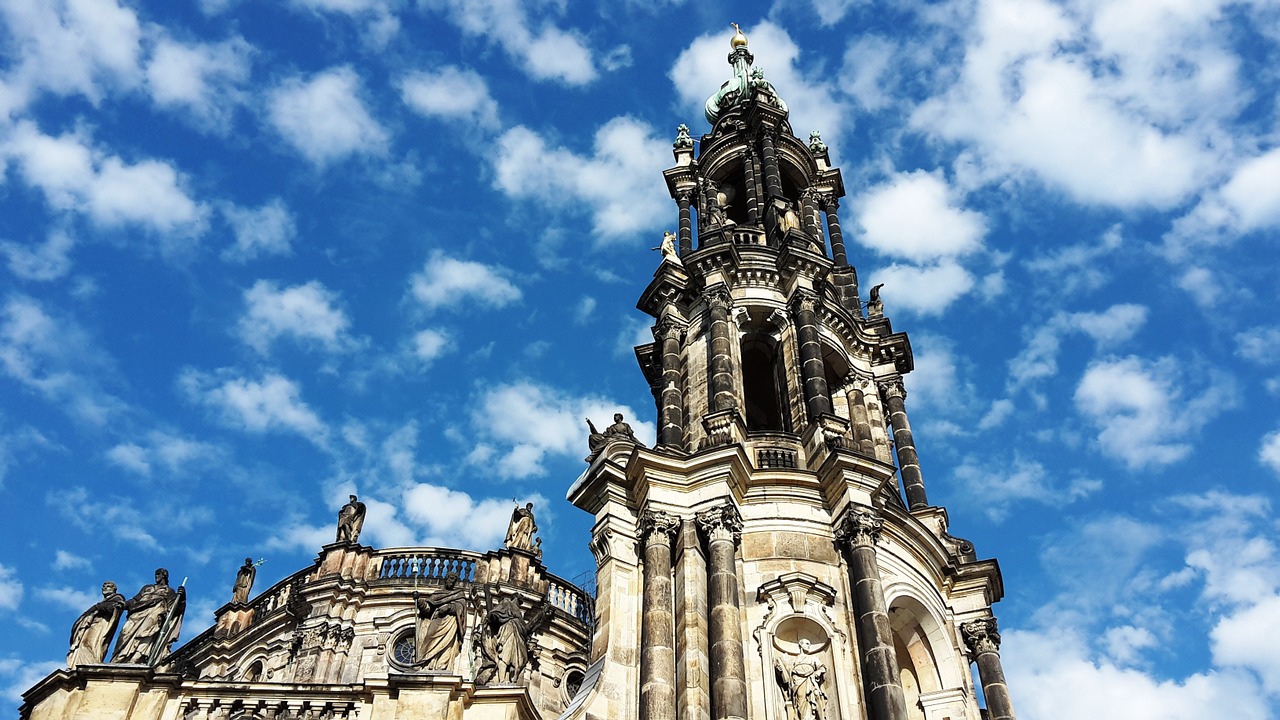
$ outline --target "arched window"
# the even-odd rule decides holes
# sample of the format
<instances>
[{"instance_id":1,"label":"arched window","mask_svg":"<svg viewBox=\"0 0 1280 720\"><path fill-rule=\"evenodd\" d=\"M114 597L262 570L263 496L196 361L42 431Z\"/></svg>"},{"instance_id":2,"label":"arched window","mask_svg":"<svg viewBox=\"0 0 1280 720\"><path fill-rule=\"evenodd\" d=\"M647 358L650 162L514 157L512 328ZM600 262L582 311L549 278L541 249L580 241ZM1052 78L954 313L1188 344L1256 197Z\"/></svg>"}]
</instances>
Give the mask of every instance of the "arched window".
<instances>
[{"instance_id":1,"label":"arched window","mask_svg":"<svg viewBox=\"0 0 1280 720\"><path fill-rule=\"evenodd\" d=\"M775 340L768 335L758 332L747 335L742 341L742 373L746 422L748 431L791 432L791 425L787 411L787 392L783 364L780 351Z\"/></svg>"}]
</instances>

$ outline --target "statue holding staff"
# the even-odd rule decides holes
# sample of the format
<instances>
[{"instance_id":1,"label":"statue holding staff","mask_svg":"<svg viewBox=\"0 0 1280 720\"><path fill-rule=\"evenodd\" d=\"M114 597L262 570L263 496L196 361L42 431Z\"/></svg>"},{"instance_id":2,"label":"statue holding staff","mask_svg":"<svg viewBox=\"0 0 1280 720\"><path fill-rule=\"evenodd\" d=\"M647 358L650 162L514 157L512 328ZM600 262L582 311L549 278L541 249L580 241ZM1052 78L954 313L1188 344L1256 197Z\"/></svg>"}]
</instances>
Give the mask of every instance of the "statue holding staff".
<instances>
[{"instance_id":1,"label":"statue holding staff","mask_svg":"<svg viewBox=\"0 0 1280 720\"><path fill-rule=\"evenodd\" d=\"M169 586L169 573L164 567L155 571L155 583L145 586L131 599L124 604L128 614L122 627L111 662L119 664L151 664L176 641L180 633L186 602L185 587L175 589Z\"/></svg>"}]
</instances>

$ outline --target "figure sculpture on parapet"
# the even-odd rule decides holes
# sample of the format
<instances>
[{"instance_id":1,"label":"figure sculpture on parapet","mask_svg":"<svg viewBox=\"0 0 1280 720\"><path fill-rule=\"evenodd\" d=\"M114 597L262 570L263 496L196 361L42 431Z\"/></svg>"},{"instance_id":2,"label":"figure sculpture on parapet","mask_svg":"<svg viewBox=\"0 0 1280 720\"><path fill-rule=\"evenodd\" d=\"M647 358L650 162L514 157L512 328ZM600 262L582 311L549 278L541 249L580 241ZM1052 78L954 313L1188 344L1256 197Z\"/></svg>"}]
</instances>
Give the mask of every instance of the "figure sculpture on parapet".
<instances>
[{"instance_id":1,"label":"figure sculpture on parapet","mask_svg":"<svg viewBox=\"0 0 1280 720\"><path fill-rule=\"evenodd\" d=\"M590 463L600 452L607 445L611 442L619 440L642 446L644 445L636 438L630 425L624 421L624 415L620 413L614 413L614 423L601 432L597 430L590 418L586 418L589 430L588 444L591 454L585 459Z\"/></svg>"},{"instance_id":2,"label":"figure sculpture on parapet","mask_svg":"<svg viewBox=\"0 0 1280 720\"><path fill-rule=\"evenodd\" d=\"M364 503L358 501L356 495L352 494L349 498L349 502L340 509L338 516L336 543L356 543L361 532L366 512L366 507Z\"/></svg>"},{"instance_id":3,"label":"figure sculpture on parapet","mask_svg":"<svg viewBox=\"0 0 1280 720\"><path fill-rule=\"evenodd\" d=\"M510 685L521 684L524 671L534 654L533 638L550 614L550 606L544 599L525 613L515 595L506 595L495 602L493 589L485 585L481 596L483 603L478 606L482 616L474 641L479 651L480 661L476 676L476 684L485 685L493 684Z\"/></svg>"},{"instance_id":4,"label":"figure sculpture on parapet","mask_svg":"<svg viewBox=\"0 0 1280 720\"><path fill-rule=\"evenodd\" d=\"M232 602L243 604L248 602L251 591L256 575L256 565L250 557L246 557L244 564L238 569L236 579L233 586L233 593Z\"/></svg>"},{"instance_id":5,"label":"figure sculpture on parapet","mask_svg":"<svg viewBox=\"0 0 1280 720\"><path fill-rule=\"evenodd\" d=\"M878 318L883 316L884 312L884 305L880 295L880 289L885 285L883 283L873 286L870 292L870 297L866 307L869 318Z\"/></svg>"},{"instance_id":6,"label":"figure sculpture on parapet","mask_svg":"<svg viewBox=\"0 0 1280 720\"><path fill-rule=\"evenodd\" d=\"M84 612L73 624L67 661L68 668L73 669L81 665L102 663L126 604L126 599L117 590L116 583L109 581L103 583L101 590L103 599Z\"/></svg>"},{"instance_id":7,"label":"figure sculpture on parapet","mask_svg":"<svg viewBox=\"0 0 1280 720\"><path fill-rule=\"evenodd\" d=\"M165 568L158 568L155 573L155 582L145 586L124 605L128 615L121 630L111 662L121 664L138 664L153 665L160 656L166 654L180 633L186 602L185 587L175 589L169 586L169 573Z\"/></svg>"},{"instance_id":8,"label":"figure sculpture on parapet","mask_svg":"<svg viewBox=\"0 0 1280 720\"><path fill-rule=\"evenodd\" d=\"M415 608L420 619L415 639L415 664L427 670L450 670L460 650L465 629L468 608L472 601L471 594L465 589L458 587L459 575L455 570L446 574L444 588L422 596L415 589L414 596Z\"/></svg>"},{"instance_id":9,"label":"figure sculpture on parapet","mask_svg":"<svg viewBox=\"0 0 1280 720\"><path fill-rule=\"evenodd\" d=\"M534 535L537 531L536 521L532 510L533 502L527 502L524 508L516 507L513 512L504 542L505 546L510 549L527 550L534 550Z\"/></svg>"},{"instance_id":10,"label":"figure sculpture on parapet","mask_svg":"<svg viewBox=\"0 0 1280 720\"><path fill-rule=\"evenodd\" d=\"M661 252L663 262L670 262L678 266L683 267L683 263L679 256L676 247L676 235L669 231L664 231L664 236L660 245L650 249L662 251Z\"/></svg>"}]
</instances>

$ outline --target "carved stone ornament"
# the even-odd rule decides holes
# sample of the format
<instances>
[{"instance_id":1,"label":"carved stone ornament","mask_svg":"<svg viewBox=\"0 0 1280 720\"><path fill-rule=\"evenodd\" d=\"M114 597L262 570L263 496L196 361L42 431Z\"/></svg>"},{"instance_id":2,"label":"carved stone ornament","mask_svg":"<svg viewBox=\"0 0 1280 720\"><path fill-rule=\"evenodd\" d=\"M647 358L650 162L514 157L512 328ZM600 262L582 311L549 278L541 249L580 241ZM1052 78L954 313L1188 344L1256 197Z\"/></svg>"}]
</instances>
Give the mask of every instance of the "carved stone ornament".
<instances>
[{"instance_id":1,"label":"carved stone ornament","mask_svg":"<svg viewBox=\"0 0 1280 720\"><path fill-rule=\"evenodd\" d=\"M724 539L731 539L735 542L740 541L743 524L739 511L732 503L727 501L722 504L697 513L695 517L699 527L709 540Z\"/></svg>"},{"instance_id":2,"label":"carved stone ornament","mask_svg":"<svg viewBox=\"0 0 1280 720\"><path fill-rule=\"evenodd\" d=\"M613 534L612 530L604 529L594 534L589 543L589 547L595 558L598 567L602 565L611 555L611 539Z\"/></svg>"},{"instance_id":3,"label":"carved stone ornament","mask_svg":"<svg viewBox=\"0 0 1280 720\"><path fill-rule=\"evenodd\" d=\"M819 131L815 130L810 133L809 142L809 149L813 154L818 155L828 151L828 147L822 139Z\"/></svg>"},{"instance_id":4,"label":"carved stone ornament","mask_svg":"<svg viewBox=\"0 0 1280 720\"><path fill-rule=\"evenodd\" d=\"M839 543L854 547L865 546L874 547L878 540L885 521L876 512L869 510L853 510L847 515L836 531L836 538Z\"/></svg>"},{"instance_id":5,"label":"carved stone ornament","mask_svg":"<svg viewBox=\"0 0 1280 720\"><path fill-rule=\"evenodd\" d=\"M703 298L709 308L718 308L727 310L731 306L732 298L727 288L723 285L716 285L704 291Z\"/></svg>"},{"instance_id":6,"label":"carved stone ornament","mask_svg":"<svg viewBox=\"0 0 1280 720\"><path fill-rule=\"evenodd\" d=\"M1000 636L996 618L990 617L965 622L960 625L961 635L974 657L986 653L999 653Z\"/></svg>"},{"instance_id":7,"label":"carved stone ornament","mask_svg":"<svg viewBox=\"0 0 1280 720\"><path fill-rule=\"evenodd\" d=\"M535 659L537 646L533 639L550 615L550 605L544 600L530 608L527 613L521 608L518 598L512 595L495 598L493 589L486 585L481 596L482 619L472 640L479 654L479 666L476 672L476 684L522 685L528 683L525 670Z\"/></svg>"},{"instance_id":8,"label":"carved stone ornament","mask_svg":"<svg viewBox=\"0 0 1280 720\"><path fill-rule=\"evenodd\" d=\"M674 339L682 342L685 328L684 324L672 319L670 316L664 316L656 322L652 328L652 334L656 341L663 342L668 339Z\"/></svg>"},{"instance_id":9,"label":"carved stone ornament","mask_svg":"<svg viewBox=\"0 0 1280 720\"><path fill-rule=\"evenodd\" d=\"M681 522L679 517L663 511L645 511L640 515L639 526L639 538L644 543L655 533L665 537L666 544L670 544L680 528Z\"/></svg>"},{"instance_id":10,"label":"carved stone ornament","mask_svg":"<svg viewBox=\"0 0 1280 720\"><path fill-rule=\"evenodd\" d=\"M820 197L822 209L829 213L834 213L838 211L839 207L839 199L832 193L825 193Z\"/></svg>"},{"instance_id":11,"label":"carved stone ornament","mask_svg":"<svg viewBox=\"0 0 1280 720\"><path fill-rule=\"evenodd\" d=\"M887 380L881 380L877 382L878 389L881 395L887 399L895 397L899 397L905 400L907 393L900 377Z\"/></svg>"},{"instance_id":12,"label":"carved stone ornament","mask_svg":"<svg viewBox=\"0 0 1280 720\"><path fill-rule=\"evenodd\" d=\"M795 292L791 300L792 310L802 310L812 312L816 311L820 303L820 297L814 291L803 288L799 288Z\"/></svg>"},{"instance_id":13,"label":"carved stone ornament","mask_svg":"<svg viewBox=\"0 0 1280 720\"><path fill-rule=\"evenodd\" d=\"M673 148L680 150L692 149L695 143L689 133L689 129L687 125L681 124L677 128L677 135L673 144Z\"/></svg>"}]
</instances>

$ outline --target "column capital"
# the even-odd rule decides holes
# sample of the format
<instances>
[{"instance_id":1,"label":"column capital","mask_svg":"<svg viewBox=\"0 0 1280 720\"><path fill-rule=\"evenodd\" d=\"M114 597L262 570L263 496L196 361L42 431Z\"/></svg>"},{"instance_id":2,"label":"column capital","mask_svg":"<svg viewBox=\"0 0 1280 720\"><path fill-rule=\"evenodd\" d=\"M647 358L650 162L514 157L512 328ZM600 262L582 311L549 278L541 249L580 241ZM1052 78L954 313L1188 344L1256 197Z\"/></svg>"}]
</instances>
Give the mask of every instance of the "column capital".
<instances>
[{"instance_id":1,"label":"column capital","mask_svg":"<svg viewBox=\"0 0 1280 720\"><path fill-rule=\"evenodd\" d=\"M884 524L883 518L873 510L865 509L856 509L849 512L837 528L835 534L837 542L850 548L863 547L874 547L878 540Z\"/></svg>"},{"instance_id":2,"label":"column capital","mask_svg":"<svg viewBox=\"0 0 1280 720\"><path fill-rule=\"evenodd\" d=\"M812 200L817 202L821 202L824 196L824 193L811 186L804 188L801 192L801 198L808 200Z\"/></svg>"},{"instance_id":3,"label":"column capital","mask_svg":"<svg viewBox=\"0 0 1280 720\"><path fill-rule=\"evenodd\" d=\"M836 212L839 208L839 200L834 193L829 192L820 194L819 197L822 209L827 212Z\"/></svg>"},{"instance_id":4,"label":"column capital","mask_svg":"<svg viewBox=\"0 0 1280 720\"><path fill-rule=\"evenodd\" d=\"M683 339L683 334L686 326L685 323L674 320L669 316L664 316L654 324L651 330L655 340L662 342L669 338L673 338L677 340Z\"/></svg>"},{"instance_id":5,"label":"column capital","mask_svg":"<svg viewBox=\"0 0 1280 720\"><path fill-rule=\"evenodd\" d=\"M722 504L699 512L695 516L700 529L709 540L724 539L730 539L736 543L740 538L743 525L740 514L733 502L726 501Z\"/></svg>"},{"instance_id":6,"label":"column capital","mask_svg":"<svg viewBox=\"0 0 1280 720\"><path fill-rule=\"evenodd\" d=\"M974 658L985 653L999 653L1000 638L996 617L987 617L961 623L960 630L964 641Z\"/></svg>"},{"instance_id":7,"label":"column capital","mask_svg":"<svg viewBox=\"0 0 1280 720\"><path fill-rule=\"evenodd\" d=\"M694 196L695 188L686 188L677 191L675 197L678 203L685 204L689 204Z\"/></svg>"},{"instance_id":8,"label":"column capital","mask_svg":"<svg viewBox=\"0 0 1280 720\"><path fill-rule=\"evenodd\" d=\"M639 520L639 537L642 543L647 543L651 538L659 540L669 546L679 530L681 523L680 518L668 512L646 510L641 513Z\"/></svg>"},{"instance_id":9,"label":"column capital","mask_svg":"<svg viewBox=\"0 0 1280 720\"><path fill-rule=\"evenodd\" d=\"M878 380L876 384L880 394L886 398L898 397L905 400L907 393L901 377L882 380Z\"/></svg>"},{"instance_id":10,"label":"column capital","mask_svg":"<svg viewBox=\"0 0 1280 720\"><path fill-rule=\"evenodd\" d=\"M708 288L702 293L702 297L709 307L728 310L731 306L732 302L732 297L727 287L721 283Z\"/></svg>"},{"instance_id":11,"label":"column capital","mask_svg":"<svg viewBox=\"0 0 1280 720\"><path fill-rule=\"evenodd\" d=\"M814 291L807 288L797 288L794 292L790 300L790 304L794 310L806 310L812 312L816 310L821 302L820 296Z\"/></svg>"}]
</instances>

